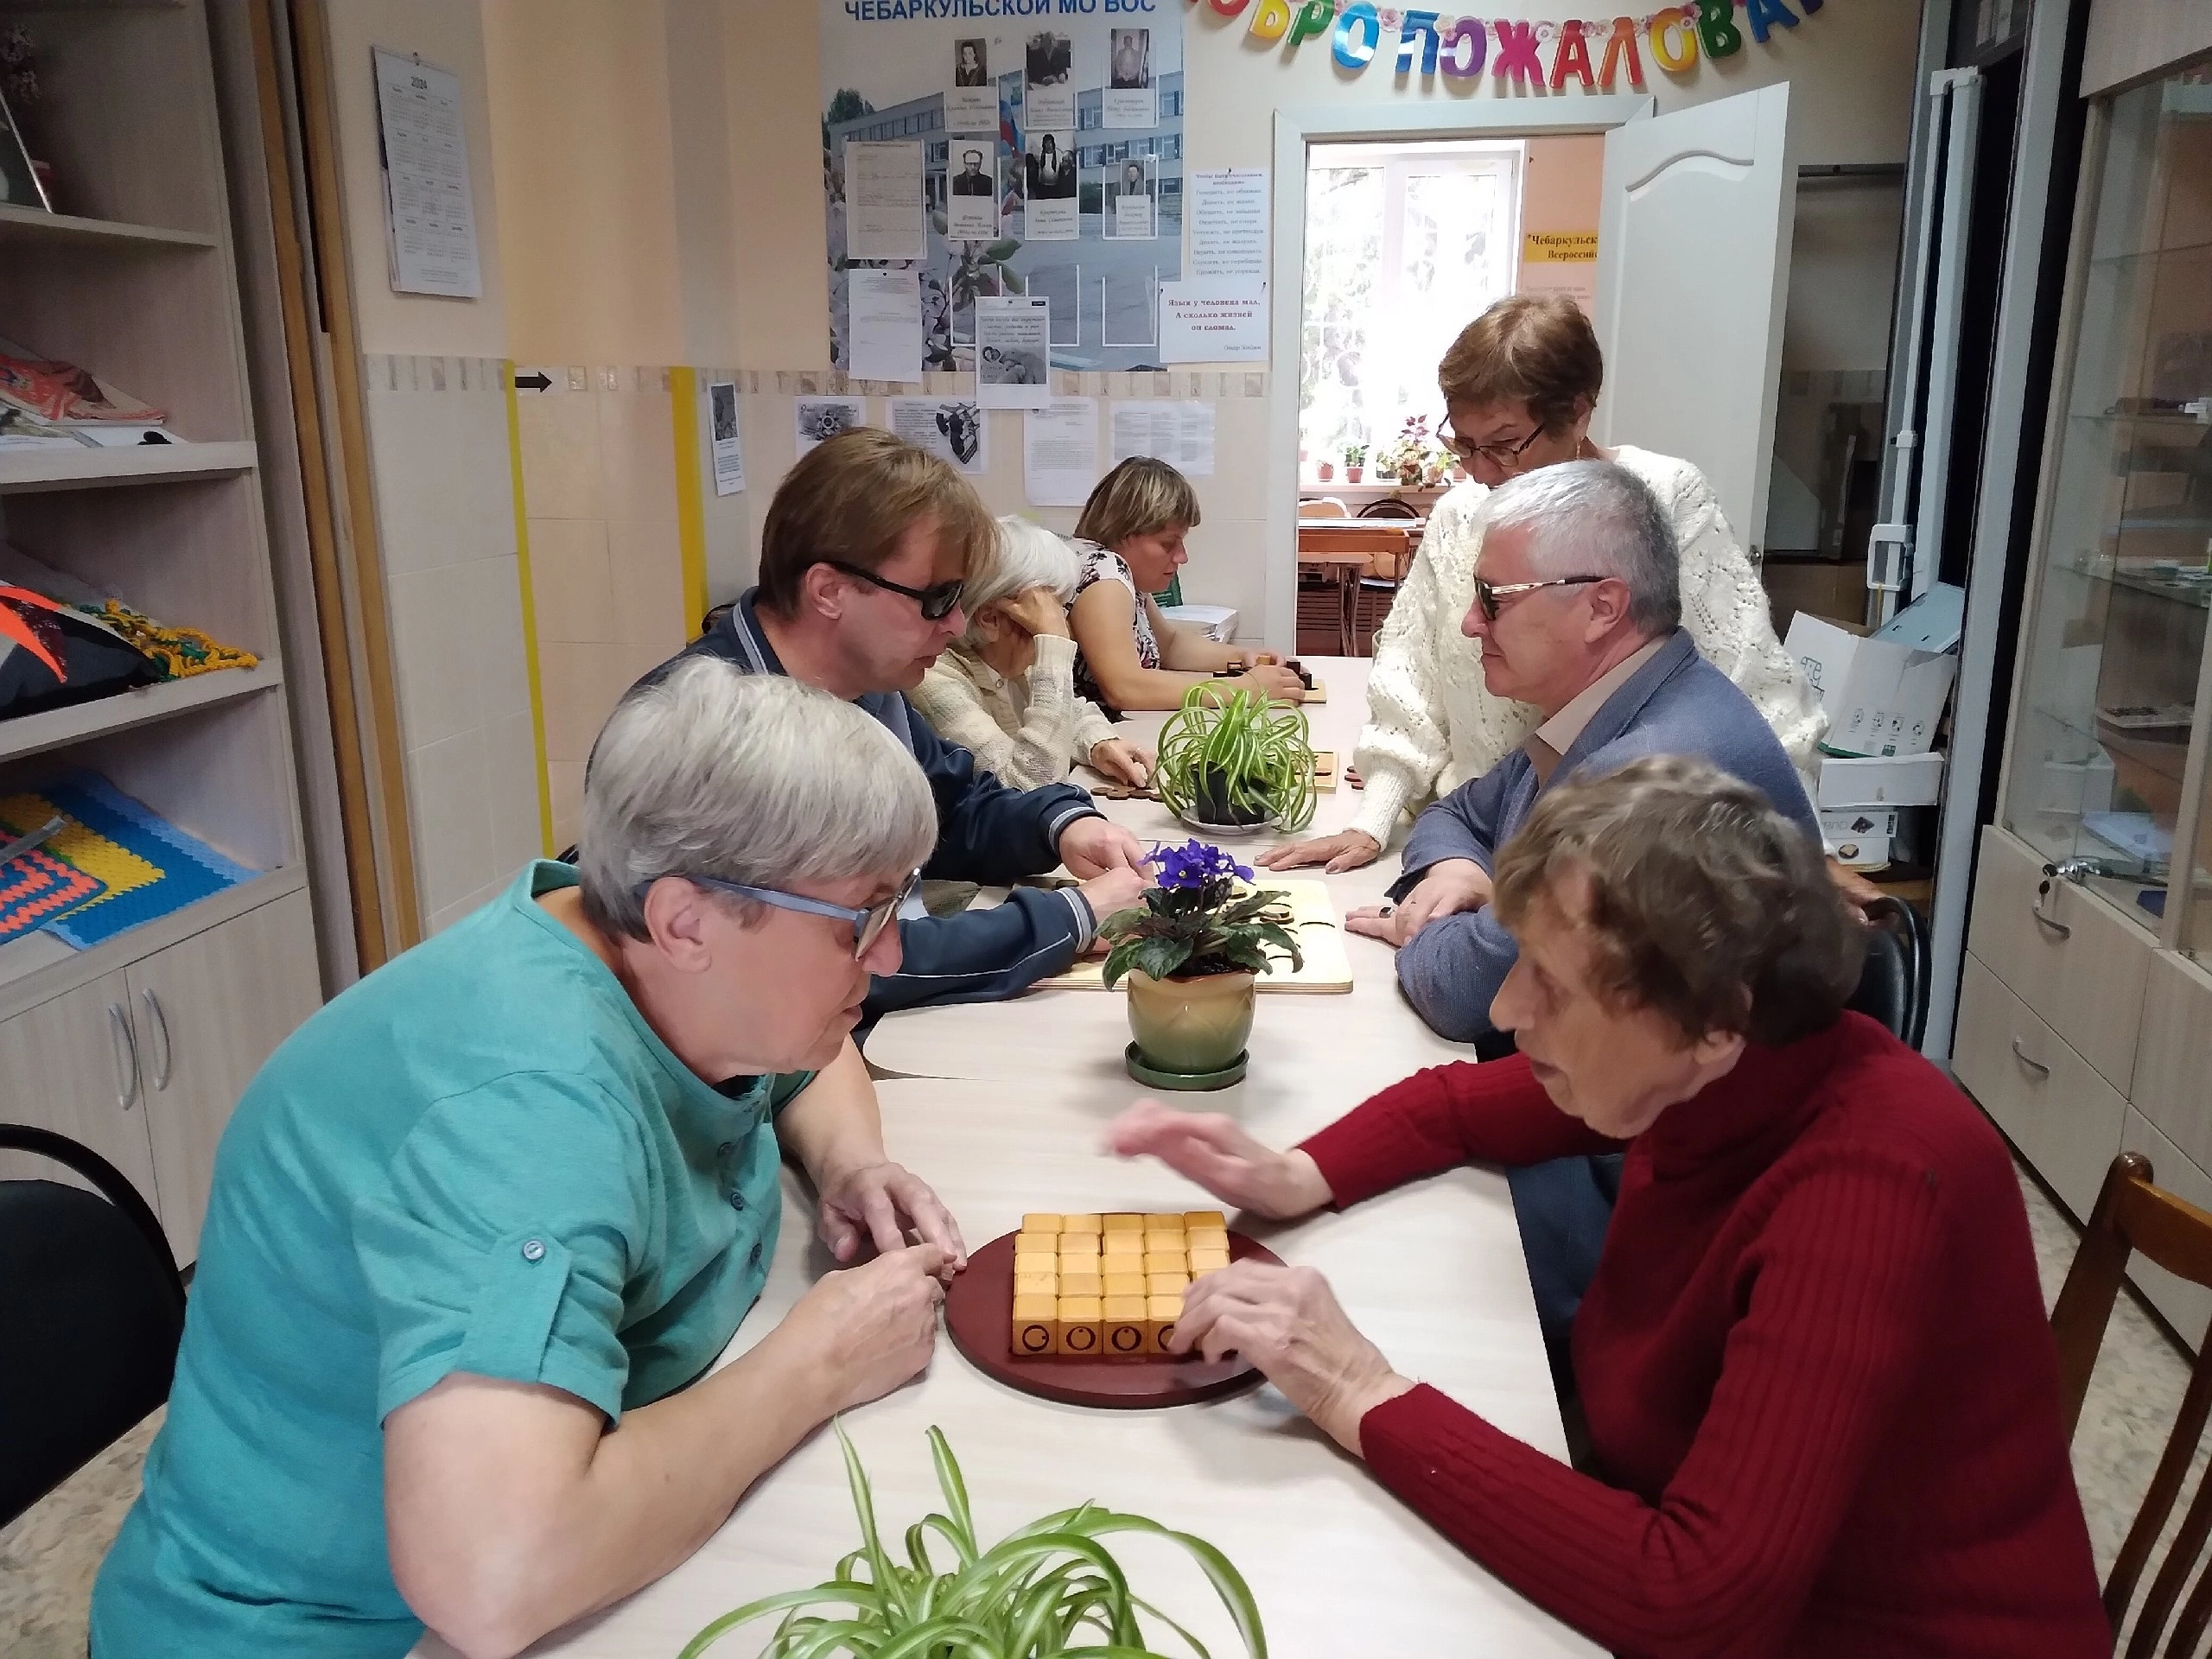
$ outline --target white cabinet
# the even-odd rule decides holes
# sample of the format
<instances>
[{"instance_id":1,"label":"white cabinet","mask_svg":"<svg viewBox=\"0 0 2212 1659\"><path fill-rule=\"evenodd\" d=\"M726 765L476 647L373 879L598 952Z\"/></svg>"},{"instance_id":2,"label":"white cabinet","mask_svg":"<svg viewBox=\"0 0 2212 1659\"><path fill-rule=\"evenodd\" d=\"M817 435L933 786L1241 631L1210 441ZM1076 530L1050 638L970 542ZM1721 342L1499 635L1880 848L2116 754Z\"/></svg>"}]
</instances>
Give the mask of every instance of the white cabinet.
<instances>
[{"instance_id":1,"label":"white cabinet","mask_svg":"<svg viewBox=\"0 0 2212 1659\"><path fill-rule=\"evenodd\" d=\"M264 1059L320 1003L309 898L302 888L190 937L0 1023L0 1084L8 1118L68 1135L99 1152L129 1177L160 1217L180 1264L194 1260L218 1142L240 1095ZM56 1176L54 1165L10 1158L3 1174Z\"/></svg>"}]
</instances>

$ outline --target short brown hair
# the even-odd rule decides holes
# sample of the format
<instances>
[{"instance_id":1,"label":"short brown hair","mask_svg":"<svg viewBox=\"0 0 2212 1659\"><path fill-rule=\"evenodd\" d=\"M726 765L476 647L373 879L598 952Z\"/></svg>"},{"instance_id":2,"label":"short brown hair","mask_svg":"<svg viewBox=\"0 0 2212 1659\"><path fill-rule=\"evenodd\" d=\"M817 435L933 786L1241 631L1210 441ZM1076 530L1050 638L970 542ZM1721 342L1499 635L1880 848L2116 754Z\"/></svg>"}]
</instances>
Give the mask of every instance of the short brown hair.
<instances>
[{"instance_id":1,"label":"short brown hair","mask_svg":"<svg viewBox=\"0 0 2212 1659\"><path fill-rule=\"evenodd\" d=\"M1603 358L1593 329L1580 305L1564 294L1515 295L1493 304L1460 333L1439 365L1439 383L1445 402L1486 405L1508 402L1525 404L1543 430L1554 433L1572 425L1586 404L1595 404L1603 381Z\"/></svg>"},{"instance_id":2,"label":"short brown hair","mask_svg":"<svg viewBox=\"0 0 2212 1659\"><path fill-rule=\"evenodd\" d=\"M1087 498L1075 531L1076 537L1111 550L1132 537L1152 534L1174 524L1194 528L1201 520L1196 492L1186 478L1170 464L1153 457L1137 456L1123 461L1103 477Z\"/></svg>"},{"instance_id":3,"label":"short brown hair","mask_svg":"<svg viewBox=\"0 0 2212 1659\"><path fill-rule=\"evenodd\" d=\"M758 602L780 615L791 614L805 571L818 563L841 563L874 572L893 556L901 537L918 521L934 519L947 543L958 551L963 573L977 568L989 553L995 524L977 493L948 462L881 429L855 427L820 444L792 467L775 492L762 529Z\"/></svg>"},{"instance_id":4,"label":"short brown hair","mask_svg":"<svg viewBox=\"0 0 2212 1659\"><path fill-rule=\"evenodd\" d=\"M1589 933L1599 988L1619 1006L1649 1008L1672 1020L1689 1039L1729 1031L1770 1047L1795 1042L1831 1025L1859 984L1866 941L1827 872L1819 845L1752 788L1701 760L1665 756L1640 760L1597 780L1568 782L1547 793L1497 858L1494 903L1500 920L1512 928L1539 902ZM1587 908L1578 918L1562 907L1561 880L1578 873L1587 880Z\"/></svg>"}]
</instances>

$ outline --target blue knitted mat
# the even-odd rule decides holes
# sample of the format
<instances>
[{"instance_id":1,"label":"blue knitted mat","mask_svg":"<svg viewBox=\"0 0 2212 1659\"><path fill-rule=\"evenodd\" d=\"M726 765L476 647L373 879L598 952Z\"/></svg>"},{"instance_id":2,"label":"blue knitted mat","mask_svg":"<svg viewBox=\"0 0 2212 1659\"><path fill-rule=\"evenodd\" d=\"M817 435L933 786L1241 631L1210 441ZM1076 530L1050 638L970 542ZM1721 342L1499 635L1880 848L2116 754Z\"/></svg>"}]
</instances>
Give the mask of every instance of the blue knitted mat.
<instances>
[{"instance_id":1,"label":"blue knitted mat","mask_svg":"<svg viewBox=\"0 0 2212 1659\"><path fill-rule=\"evenodd\" d=\"M80 771L61 775L38 791L55 807L97 833L138 855L162 870L159 879L54 920L45 929L76 949L86 949L251 878L257 874L174 826L94 772Z\"/></svg>"}]
</instances>

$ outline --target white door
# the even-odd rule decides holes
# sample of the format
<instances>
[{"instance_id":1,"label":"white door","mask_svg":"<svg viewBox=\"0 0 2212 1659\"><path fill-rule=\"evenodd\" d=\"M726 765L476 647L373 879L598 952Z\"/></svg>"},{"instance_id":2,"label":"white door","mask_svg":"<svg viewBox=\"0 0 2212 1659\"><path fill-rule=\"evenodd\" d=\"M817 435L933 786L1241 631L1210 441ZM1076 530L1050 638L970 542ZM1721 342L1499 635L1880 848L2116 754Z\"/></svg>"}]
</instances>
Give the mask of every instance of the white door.
<instances>
[{"instance_id":1,"label":"white door","mask_svg":"<svg viewBox=\"0 0 2212 1659\"><path fill-rule=\"evenodd\" d=\"M1796 168L1788 136L1788 86L1783 84L1615 128L1605 135L1599 248L1597 330L1605 358L1605 384L1592 430L1600 445L1625 443L1693 461L1710 480L1738 540L1747 549L1763 541L1795 205Z\"/></svg>"}]
</instances>

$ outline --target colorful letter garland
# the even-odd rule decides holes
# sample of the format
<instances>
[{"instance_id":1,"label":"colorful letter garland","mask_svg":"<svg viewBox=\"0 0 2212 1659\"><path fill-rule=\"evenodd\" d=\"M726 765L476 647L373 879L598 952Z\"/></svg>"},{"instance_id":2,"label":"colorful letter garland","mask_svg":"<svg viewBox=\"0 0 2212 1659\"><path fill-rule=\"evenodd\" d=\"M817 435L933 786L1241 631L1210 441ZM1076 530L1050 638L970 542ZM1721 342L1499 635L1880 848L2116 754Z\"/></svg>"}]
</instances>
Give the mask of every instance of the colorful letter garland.
<instances>
[{"instance_id":1,"label":"colorful letter garland","mask_svg":"<svg viewBox=\"0 0 2212 1659\"><path fill-rule=\"evenodd\" d=\"M1205 0L1218 15L1232 18L1250 10L1248 33L1264 43L1283 41L1286 53L1327 35L1334 63L1347 71L1362 71L1376 57L1386 31L1396 35L1395 71L1467 79L1480 76L1487 62L1496 79L1520 89L1533 84L1560 92L1571 79L1586 90L1612 91L1624 73L1630 87L1645 86L1641 48L1647 44L1653 60L1666 73L1681 76L1694 72L1701 56L1717 60L1735 54L1745 44L1734 12L1740 4L1754 42L1766 44L1774 28L1795 29L1802 18L1786 0L1694 0L1645 16L1562 22L1443 16L1433 11L1380 9L1370 0L1303 0L1294 13L1290 0ZM1826 0L1796 0L1804 16L1821 10ZM1601 40L1603 48L1593 68L1593 46ZM1550 48L1548 67L1540 53Z\"/></svg>"}]
</instances>

